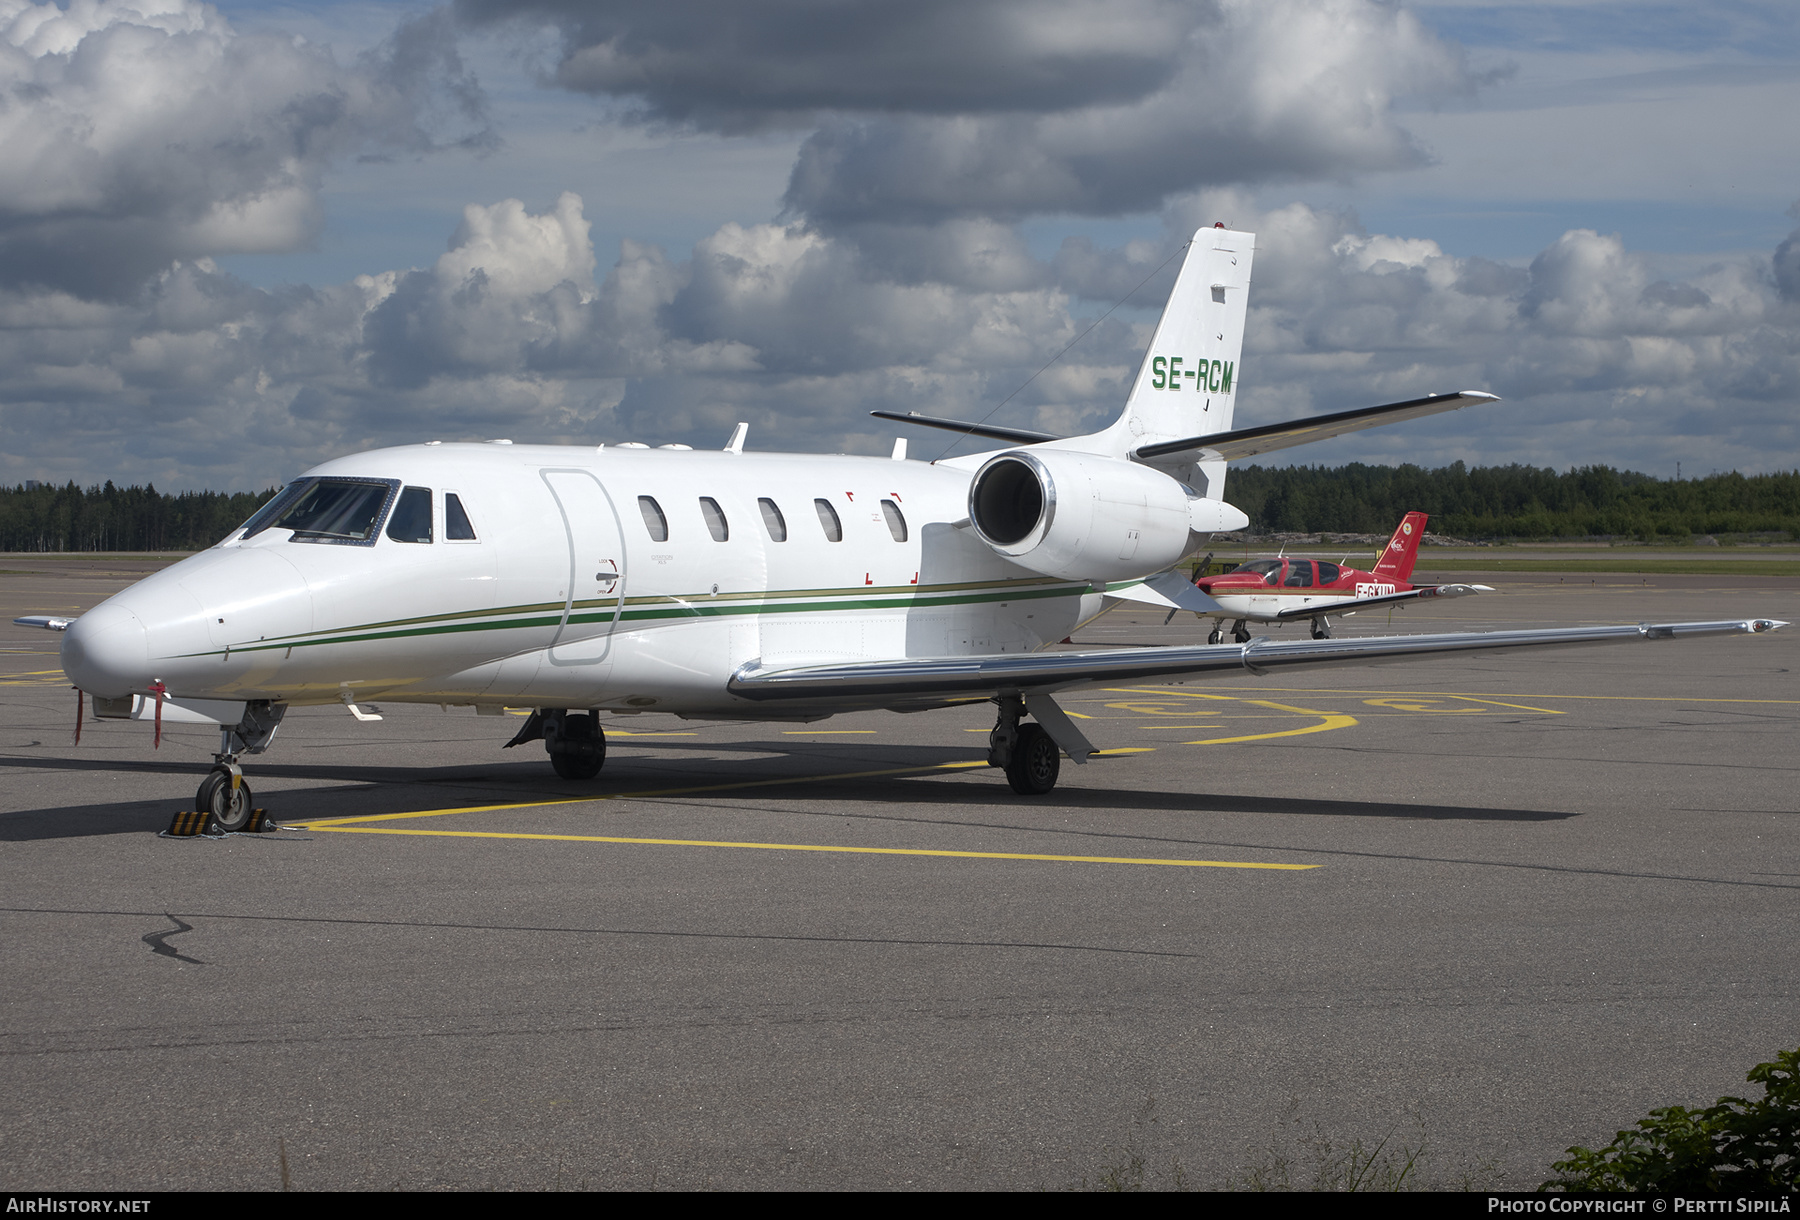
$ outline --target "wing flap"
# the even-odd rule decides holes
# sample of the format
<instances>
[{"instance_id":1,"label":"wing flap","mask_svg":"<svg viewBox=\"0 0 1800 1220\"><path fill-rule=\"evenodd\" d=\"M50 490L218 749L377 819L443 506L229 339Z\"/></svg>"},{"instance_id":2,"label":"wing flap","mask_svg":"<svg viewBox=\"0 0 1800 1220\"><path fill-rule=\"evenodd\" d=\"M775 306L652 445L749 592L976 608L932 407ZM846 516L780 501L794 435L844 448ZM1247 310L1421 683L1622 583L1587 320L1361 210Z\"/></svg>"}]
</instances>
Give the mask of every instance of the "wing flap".
<instances>
[{"instance_id":1,"label":"wing flap","mask_svg":"<svg viewBox=\"0 0 1800 1220\"><path fill-rule=\"evenodd\" d=\"M727 683L732 694L754 701L821 700L839 707L925 707L1003 694L1041 693L1124 682L1250 672L1261 675L1279 669L1410 660L1484 650L1570 646L1764 632L1787 626L1786 622L1758 619L1349 638L1277 642L1261 636L1248 643L1112 650L907 659L772 669L753 662L741 667Z\"/></svg>"}]
</instances>

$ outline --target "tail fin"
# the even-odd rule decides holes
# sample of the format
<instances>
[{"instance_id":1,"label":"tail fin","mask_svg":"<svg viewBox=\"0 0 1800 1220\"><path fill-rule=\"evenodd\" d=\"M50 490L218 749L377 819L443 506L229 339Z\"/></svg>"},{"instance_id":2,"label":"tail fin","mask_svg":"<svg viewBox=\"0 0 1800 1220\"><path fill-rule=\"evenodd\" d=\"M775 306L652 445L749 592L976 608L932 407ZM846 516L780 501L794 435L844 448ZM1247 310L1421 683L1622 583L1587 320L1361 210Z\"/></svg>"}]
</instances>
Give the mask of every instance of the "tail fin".
<instances>
[{"instance_id":1,"label":"tail fin","mask_svg":"<svg viewBox=\"0 0 1800 1220\"><path fill-rule=\"evenodd\" d=\"M1232 427L1255 235L1216 227L1197 230L1120 418L1110 430L1131 446L1228 430Z\"/></svg>"},{"instance_id":2,"label":"tail fin","mask_svg":"<svg viewBox=\"0 0 1800 1220\"><path fill-rule=\"evenodd\" d=\"M1141 445L1231 430L1240 380L1240 367L1255 235L1217 226L1196 231L1120 417L1103 432L1054 445L1123 457ZM1170 461L1171 474L1194 481L1208 498L1222 498L1225 463L1208 461L1195 470L1191 454Z\"/></svg>"},{"instance_id":3,"label":"tail fin","mask_svg":"<svg viewBox=\"0 0 1800 1220\"><path fill-rule=\"evenodd\" d=\"M1409 579L1413 572L1428 516L1421 512L1409 512L1397 528L1373 570L1373 575L1389 580L1404 581Z\"/></svg>"}]
</instances>

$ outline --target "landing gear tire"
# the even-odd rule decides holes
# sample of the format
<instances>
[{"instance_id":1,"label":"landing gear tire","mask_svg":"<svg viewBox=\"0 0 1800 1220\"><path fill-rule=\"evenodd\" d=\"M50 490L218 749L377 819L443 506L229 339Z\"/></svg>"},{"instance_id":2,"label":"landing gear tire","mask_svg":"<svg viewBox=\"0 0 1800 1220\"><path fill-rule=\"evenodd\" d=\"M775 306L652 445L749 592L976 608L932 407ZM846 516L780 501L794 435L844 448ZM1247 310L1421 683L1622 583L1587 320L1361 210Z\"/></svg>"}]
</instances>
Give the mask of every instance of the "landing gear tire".
<instances>
[{"instance_id":1,"label":"landing gear tire","mask_svg":"<svg viewBox=\"0 0 1800 1220\"><path fill-rule=\"evenodd\" d=\"M1250 643L1251 635L1244 622L1240 621L1234 625L1232 635L1233 641L1239 644Z\"/></svg>"},{"instance_id":2,"label":"landing gear tire","mask_svg":"<svg viewBox=\"0 0 1800 1220\"><path fill-rule=\"evenodd\" d=\"M560 748L550 751L550 759L558 777L569 780L593 779L602 769L605 758L605 737L592 714L571 714L564 717L563 730L558 743Z\"/></svg>"},{"instance_id":3,"label":"landing gear tire","mask_svg":"<svg viewBox=\"0 0 1800 1220\"><path fill-rule=\"evenodd\" d=\"M222 832L237 832L246 829L253 815L253 800L250 786L240 778L235 788L232 784L233 774L223 769L215 769L209 773L199 786L195 799L197 811L209 815L215 828Z\"/></svg>"},{"instance_id":4,"label":"landing gear tire","mask_svg":"<svg viewBox=\"0 0 1800 1220\"><path fill-rule=\"evenodd\" d=\"M1216 625L1209 634L1207 640L1208 645L1214 645L1221 644L1224 639L1224 632L1222 626Z\"/></svg>"},{"instance_id":5,"label":"landing gear tire","mask_svg":"<svg viewBox=\"0 0 1800 1220\"><path fill-rule=\"evenodd\" d=\"M1324 619L1318 619L1313 621L1311 634L1313 639L1320 640L1333 638L1329 624Z\"/></svg>"},{"instance_id":6,"label":"landing gear tire","mask_svg":"<svg viewBox=\"0 0 1800 1220\"><path fill-rule=\"evenodd\" d=\"M1019 726L1016 742L1005 770L1009 784L1018 795L1035 796L1047 794L1055 787L1060 773L1060 751L1047 732L1034 723Z\"/></svg>"}]
</instances>

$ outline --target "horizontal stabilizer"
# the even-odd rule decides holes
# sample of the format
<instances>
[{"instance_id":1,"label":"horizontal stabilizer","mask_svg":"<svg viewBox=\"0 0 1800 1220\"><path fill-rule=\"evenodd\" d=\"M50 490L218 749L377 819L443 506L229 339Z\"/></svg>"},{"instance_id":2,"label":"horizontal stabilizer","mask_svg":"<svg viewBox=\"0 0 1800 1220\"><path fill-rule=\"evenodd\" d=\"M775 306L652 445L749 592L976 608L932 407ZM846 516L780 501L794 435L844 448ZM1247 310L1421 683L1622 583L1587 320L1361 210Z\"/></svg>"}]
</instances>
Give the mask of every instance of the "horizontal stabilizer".
<instances>
[{"instance_id":1,"label":"horizontal stabilizer","mask_svg":"<svg viewBox=\"0 0 1800 1220\"><path fill-rule=\"evenodd\" d=\"M1759 619L1345 638L1277 642L1261 636L1244 645L1230 644L924 658L770 669L755 661L741 667L726 685L732 694L757 702L820 700L842 711L851 707L924 708L1013 693L1034 694L1128 682L1248 672L1260 675L1280 670L1337 664L1365 664L1489 650L1588 645L1765 632L1789 625L1782 621Z\"/></svg>"},{"instance_id":2,"label":"horizontal stabilizer","mask_svg":"<svg viewBox=\"0 0 1800 1220\"><path fill-rule=\"evenodd\" d=\"M1349 614L1360 610L1417 599L1450 598L1494 592L1490 586L1453 584L1437 586L1423 586L1412 590L1342 602L1285 610L1276 615L1277 620L1288 621L1330 615Z\"/></svg>"},{"instance_id":3,"label":"horizontal stabilizer","mask_svg":"<svg viewBox=\"0 0 1800 1220\"><path fill-rule=\"evenodd\" d=\"M20 616L12 620L15 626L31 627L63 632L76 618L68 617L41 615Z\"/></svg>"},{"instance_id":4,"label":"horizontal stabilizer","mask_svg":"<svg viewBox=\"0 0 1800 1220\"><path fill-rule=\"evenodd\" d=\"M1159 574L1141 581L1122 584L1116 587L1110 586L1104 591L1107 597L1143 603L1165 609L1188 610L1203 614L1227 614L1224 608L1206 592L1200 589L1180 573L1171 571Z\"/></svg>"},{"instance_id":5,"label":"horizontal stabilizer","mask_svg":"<svg viewBox=\"0 0 1800 1220\"><path fill-rule=\"evenodd\" d=\"M1029 430L1008 428L921 415L912 412L902 413L876 410L869 413L874 417L894 421L954 431L973 436L1019 444L1032 444L1062 439L1056 435Z\"/></svg>"},{"instance_id":6,"label":"horizontal stabilizer","mask_svg":"<svg viewBox=\"0 0 1800 1220\"><path fill-rule=\"evenodd\" d=\"M1284 423L1241 429L1142 446L1131 453L1137 460L1147 460L1179 453L1197 452L1197 460L1238 460L1375 427L1436 414L1479 403L1498 401L1498 396L1480 391L1465 391L1304 418Z\"/></svg>"}]
</instances>

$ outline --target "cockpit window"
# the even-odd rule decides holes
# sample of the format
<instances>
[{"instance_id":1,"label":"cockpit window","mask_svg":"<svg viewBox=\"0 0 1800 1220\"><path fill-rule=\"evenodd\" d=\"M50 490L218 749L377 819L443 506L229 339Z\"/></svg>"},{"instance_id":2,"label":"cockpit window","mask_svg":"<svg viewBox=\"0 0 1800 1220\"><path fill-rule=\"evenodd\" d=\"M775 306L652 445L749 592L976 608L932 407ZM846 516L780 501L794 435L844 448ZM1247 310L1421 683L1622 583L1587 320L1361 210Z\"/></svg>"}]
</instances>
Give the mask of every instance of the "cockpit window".
<instances>
[{"instance_id":1,"label":"cockpit window","mask_svg":"<svg viewBox=\"0 0 1800 1220\"><path fill-rule=\"evenodd\" d=\"M1341 570L1338 564L1321 561L1318 564L1318 583L1322 586L1333 584L1341 578Z\"/></svg>"},{"instance_id":2,"label":"cockpit window","mask_svg":"<svg viewBox=\"0 0 1800 1220\"><path fill-rule=\"evenodd\" d=\"M268 528L275 518L299 496L309 484L311 480L300 480L283 487L257 510L241 527L245 540Z\"/></svg>"},{"instance_id":3,"label":"cockpit window","mask_svg":"<svg viewBox=\"0 0 1800 1220\"><path fill-rule=\"evenodd\" d=\"M477 537L474 528L458 495L454 493L445 493L445 525L446 539L450 541L474 541Z\"/></svg>"},{"instance_id":4,"label":"cockpit window","mask_svg":"<svg viewBox=\"0 0 1800 1220\"><path fill-rule=\"evenodd\" d=\"M1241 572L1251 572L1264 576L1263 584L1274 585L1279 584L1283 561L1279 559L1259 559L1244 563L1234 570Z\"/></svg>"},{"instance_id":5,"label":"cockpit window","mask_svg":"<svg viewBox=\"0 0 1800 1220\"><path fill-rule=\"evenodd\" d=\"M1284 586L1292 588L1308 588L1313 587L1313 570L1312 561L1304 560L1291 560Z\"/></svg>"},{"instance_id":6,"label":"cockpit window","mask_svg":"<svg viewBox=\"0 0 1800 1220\"><path fill-rule=\"evenodd\" d=\"M398 480L320 478L311 481L262 528L285 528L293 531L290 541L355 545L373 545L384 511L398 488Z\"/></svg>"},{"instance_id":7,"label":"cockpit window","mask_svg":"<svg viewBox=\"0 0 1800 1220\"><path fill-rule=\"evenodd\" d=\"M389 538L397 542L430 544L433 540L432 493L428 488L406 487L402 492L388 522L386 533Z\"/></svg>"}]
</instances>

